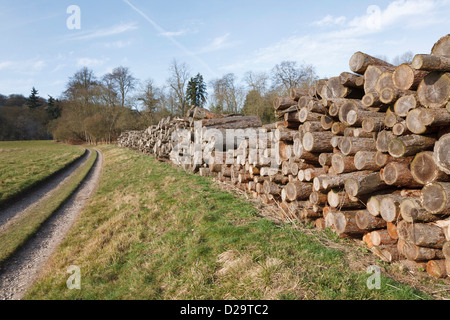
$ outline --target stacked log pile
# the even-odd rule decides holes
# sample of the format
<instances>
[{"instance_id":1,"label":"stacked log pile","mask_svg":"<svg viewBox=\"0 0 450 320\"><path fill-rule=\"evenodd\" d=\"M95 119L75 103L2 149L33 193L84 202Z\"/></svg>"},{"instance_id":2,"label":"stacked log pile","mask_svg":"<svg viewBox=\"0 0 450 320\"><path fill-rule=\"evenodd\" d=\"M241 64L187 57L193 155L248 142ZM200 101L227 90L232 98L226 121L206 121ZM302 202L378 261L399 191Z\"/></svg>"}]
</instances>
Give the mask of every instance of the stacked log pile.
<instances>
[{"instance_id":1,"label":"stacked log pile","mask_svg":"<svg viewBox=\"0 0 450 320\"><path fill-rule=\"evenodd\" d=\"M232 117L194 121L190 118L171 120L142 132L127 132L120 139L118 144L169 158L175 163L200 174L215 176L218 180L229 182L267 204L275 203L279 208L280 218L313 222L318 229L331 228L341 237L361 239L370 250L385 261L392 262L406 259L423 268L432 276L443 278L450 275L450 38L448 34L436 43L429 54L417 54L411 63L396 66L361 52L356 52L351 58L349 64L351 72L344 72L338 76L317 81L315 85L307 89L293 88L288 96L275 98L274 107L278 122L260 127L257 119L251 120ZM233 143L226 143L213 134L208 134L208 127L223 133L224 129L254 129L242 135L234 133ZM191 135L177 137L185 142L174 149L173 140L168 139L172 126L190 130Z\"/></svg>"}]
</instances>

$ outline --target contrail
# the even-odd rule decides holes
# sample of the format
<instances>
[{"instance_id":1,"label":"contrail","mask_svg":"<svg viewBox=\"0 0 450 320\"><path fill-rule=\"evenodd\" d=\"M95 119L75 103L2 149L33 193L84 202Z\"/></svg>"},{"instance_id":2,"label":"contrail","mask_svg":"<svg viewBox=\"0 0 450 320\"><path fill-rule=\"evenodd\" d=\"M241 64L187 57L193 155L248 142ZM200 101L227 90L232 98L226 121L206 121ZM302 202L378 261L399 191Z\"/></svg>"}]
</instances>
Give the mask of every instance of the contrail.
<instances>
[{"instance_id":1,"label":"contrail","mask_svg":"<svg viewBox=\"0 0 450 320\"><path fill-rule=\"evenodd\" d=\"M202 65L211 73L216 77L218 76L204 61L191 51L184 46L170 35L165 35L170 41L186 54L192 57L196 60ZM122 0L146 20L161 34L165 34L167 32L162 27L149 17L143 12L133 5L130 1L126 0Z\"/></svg>"}]
</instances>

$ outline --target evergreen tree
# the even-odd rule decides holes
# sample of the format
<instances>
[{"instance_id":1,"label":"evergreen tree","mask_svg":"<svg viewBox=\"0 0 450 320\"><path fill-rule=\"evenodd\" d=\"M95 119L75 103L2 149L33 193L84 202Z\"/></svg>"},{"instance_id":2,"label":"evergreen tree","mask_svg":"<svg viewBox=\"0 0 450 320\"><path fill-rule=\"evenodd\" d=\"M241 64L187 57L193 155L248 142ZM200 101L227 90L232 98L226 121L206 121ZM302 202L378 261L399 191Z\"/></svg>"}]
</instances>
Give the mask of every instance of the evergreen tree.
<instances>
[{"instance_id":1,"label":"evergreen tree","mask_svg":"<svg viewBox=\"0 0 450 320\"><path fill-rule=\"evenodd\" d=\"M43 105L41 103L38 96L38 91L33 87L30 95L28 99L27 100L27 106L31 109L35 109Z\"/></svg>"},{"instance_id":2,"label":"evergreen tree","mask_svg":"<svg viewBox=\"0 0 450 320\"><path fill-rule=\"evenodd\" d=\"M207 93L206 90L206 85L201 74L200 73L195 77L190 79L187 86L186 95L187 102L195 106L202 107L206 102Z\"/></svg>"},{"instance_id":3,"label":"evergreen tree","mask_svg":"<svg viewBox=\"0 0 450 320\"><path fill-rule=\"evenodd\" d=\"M61 115L61 108L57 105L57 101L51 96L50 95L47 103L47 107L46 109L50 119L56 119L60 117Z\"/></svg>"}]
</instances>

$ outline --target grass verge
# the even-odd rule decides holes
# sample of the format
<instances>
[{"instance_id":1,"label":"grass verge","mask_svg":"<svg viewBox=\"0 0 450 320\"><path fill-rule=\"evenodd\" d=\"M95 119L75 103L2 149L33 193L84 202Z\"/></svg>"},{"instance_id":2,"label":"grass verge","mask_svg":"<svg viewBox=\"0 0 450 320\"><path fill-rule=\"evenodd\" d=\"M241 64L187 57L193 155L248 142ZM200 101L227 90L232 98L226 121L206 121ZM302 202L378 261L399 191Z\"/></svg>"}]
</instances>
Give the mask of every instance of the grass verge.
<instances>
[{"instance_id":1,"label":"grass verge","mask_svg":"<svg viewBox=\"0 0 450 320\"><path fill-rule=\"evenodd\" d=\"M84 154L84 147L53 143L53 141L20 141L18 142L0 142L0 205L10 200L14 197L25 192L38 183L59 171L69 164L76 160Z\"/></svg>"},{"instance_id":2,"label":"grass verge","mask_svg":"<svg viewBox=\"0 0 450 320\"><path fill-rule=\"evenodd\" d=\"M381 289L369 290L366 284L370 275L352 270L345 253L324 245L313 235L300 232L288 225L279 225L267 219L260 219L258 210L250 203L218 188L211 179L187 173L180 169L157 161L152 157L112 146L102 146L104 164L101 181L96 194L84 210L76 224L47 266L41 277L27 295L26 299L157 299L161 300L184 299L363 299L426 299L430 297L425 293L381 275ZM69 290L66 285L67 269L72 264L81 268L81 290Z\"/></svg>"},{"instance_id":3,"label":"grass verge","mask_svg":"<svg viewBox=\"0 0 450 320\"><path fill-rule=\"evenodd\" d=\"M43 222L47 220L69 197L80 185L91 169L97 157L97 153L94 151L82 166L75 171L68 179L61 183L48 200L36 207L28 211L18 219L8 223L0 233L0 264L4 261L32 236L38 231Z\"/></svg>"}]
</instances>

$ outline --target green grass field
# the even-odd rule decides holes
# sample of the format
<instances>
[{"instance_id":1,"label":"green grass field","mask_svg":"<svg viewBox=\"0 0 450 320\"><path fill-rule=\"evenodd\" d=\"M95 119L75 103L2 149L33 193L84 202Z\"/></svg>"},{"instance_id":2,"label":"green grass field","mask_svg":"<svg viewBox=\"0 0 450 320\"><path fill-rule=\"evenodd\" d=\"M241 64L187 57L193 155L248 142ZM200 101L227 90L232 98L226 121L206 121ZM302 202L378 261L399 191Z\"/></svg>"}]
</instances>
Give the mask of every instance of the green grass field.
<instances>
[{"instance_id":1,"label":"green grass field","mask_svg":"<svg viewBox=\"0 0 450 320\"><path fill-rule=\"evenodd\" d=\"M97 192L66 239L51 260L40 279L27 295L27 299L279 299L426 299L430 296L411 287L397 282L382 274L380 289L369 290L366 284L370 275L365 271L349 267L352 259L345 252L324 244L321 238L336 241L330 233L302 232L287 224L279 224L260 217L258 211L251 202L220 189L211 179L187 173L180 169L157 161L152 157L112 146L102 146L104 165L101 181ZM81 268L81 290L68 290L66 284L68 277L67 269L71 264Z\"/></svg>"},{"instance_id":2,"label":"green grass field","mask_svg":"<svg viewBox=\"0 0 450 320\"><path fill-rule=\"evenodd\" d=\"M13 254L16 250L38 231L41 225L63 204L82 182L91 169L97 158L97 154L94 150L84 164L75 170L73 174L68 179L63 182L55 189L47 200L41 202L38 206L26 211L19 217L12 220L0 229L0 264Z\"/></svg>"},{"instance_id":3,"label":"green grass field","mask_svg":"<svg viewBox=\"0 0 450 320\"><path fill-rule=\"evenodd\" d=\"M84 147L59 144L50 141L25 141L23 142L0 142L0 204L33 186L40 181L51 175L79 157L84 153Z\"/></svg>"}]
</instances>

